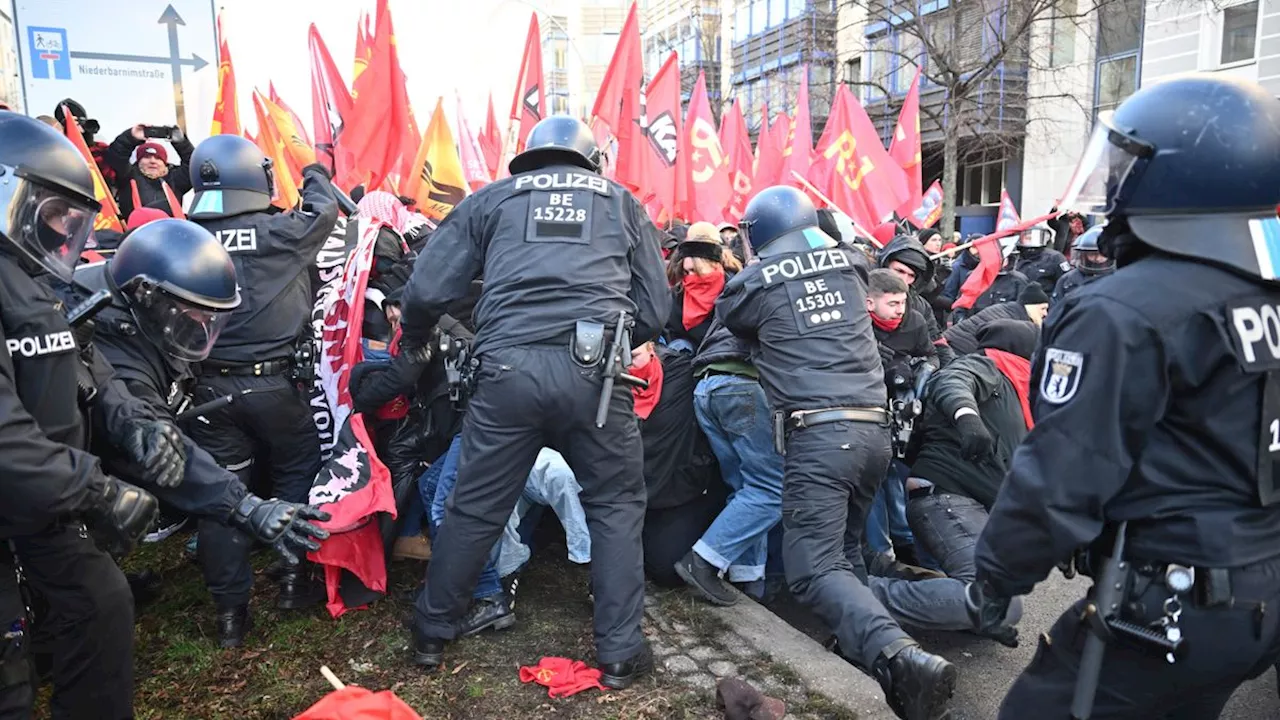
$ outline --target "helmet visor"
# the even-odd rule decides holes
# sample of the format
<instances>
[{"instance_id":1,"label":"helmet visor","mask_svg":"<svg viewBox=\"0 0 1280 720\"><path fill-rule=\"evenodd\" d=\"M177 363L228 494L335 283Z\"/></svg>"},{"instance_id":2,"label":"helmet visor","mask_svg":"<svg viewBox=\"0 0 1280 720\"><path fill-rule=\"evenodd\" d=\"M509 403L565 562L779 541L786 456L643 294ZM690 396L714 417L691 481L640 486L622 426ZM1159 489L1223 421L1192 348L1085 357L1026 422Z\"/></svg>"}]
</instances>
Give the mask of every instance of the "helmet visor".
<instances>
[{"instance_id":1,"label":"helmet visor","mask_svg":"<svg viewBox=\"0 0 1280 720\"><path fill-rule=\"evenodd\" d=\"M231 313L216 311L200 307L176 297L153 286L145 283L134 291L130 305L139 328L151 341L172 357L189 362L199 362L207 357Z\"/></svg>"},{"instance_id":2,"label":"helmet visor","mask_svg":"<svg viewBox=\"0 0 1280 720\"><path fill-rule=\"evenodd\" d=\"M1100 117L1058 208L1064 213L1073 211L1083 214L1105 215L1115 209L1113 205L1119 192L1139 161L1155 150L1148 145L1128 136L1112 127L1109 111Z\"/></svg>"},{"instance_id":3,"label":"helmet visor","mask_svg":"<svg viewBox=\"0 0 1280 720\"><path fill-rule=\"evenodd\" d=\"M0 232L26 256L60 279L69 282L92 230L99 207L95 203L26 179L21 169L7 168L5 174L9 182L0 182L0 209L4 209L0 221Z\"/></svg>"}]
</instances>

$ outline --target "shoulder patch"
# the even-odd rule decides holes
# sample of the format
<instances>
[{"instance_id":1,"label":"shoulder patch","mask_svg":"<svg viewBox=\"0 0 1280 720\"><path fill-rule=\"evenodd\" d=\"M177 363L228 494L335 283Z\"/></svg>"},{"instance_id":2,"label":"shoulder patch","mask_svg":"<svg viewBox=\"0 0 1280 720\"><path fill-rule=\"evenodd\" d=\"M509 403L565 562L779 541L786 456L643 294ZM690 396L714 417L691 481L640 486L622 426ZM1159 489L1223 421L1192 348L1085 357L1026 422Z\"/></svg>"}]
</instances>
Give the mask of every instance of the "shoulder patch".
<instances>
[{"instance_id":1,"label":"shoulder patch","mask_svg":"<svg viewBox=\"0 0 1280 720\"><path fill-rule=\"evenodd\" d=\"M1072 266L1069 262L1064 260L1059 266L1061 270L1065 273L1070 271Z\"/></svg>"},{"instance_id":2,"label":"shoulder patch","mask_svg":"<svg viewBox=\"0 0 1280 720\"><path fill-rule=\"evenodd\" d=\"M1073 398L1079 386L1084 364L1084 357L1082 353L1054 348L1047 348L1040 387L1040 398L1052 404L1064 404Z\"/></svg>"}]
</instances>

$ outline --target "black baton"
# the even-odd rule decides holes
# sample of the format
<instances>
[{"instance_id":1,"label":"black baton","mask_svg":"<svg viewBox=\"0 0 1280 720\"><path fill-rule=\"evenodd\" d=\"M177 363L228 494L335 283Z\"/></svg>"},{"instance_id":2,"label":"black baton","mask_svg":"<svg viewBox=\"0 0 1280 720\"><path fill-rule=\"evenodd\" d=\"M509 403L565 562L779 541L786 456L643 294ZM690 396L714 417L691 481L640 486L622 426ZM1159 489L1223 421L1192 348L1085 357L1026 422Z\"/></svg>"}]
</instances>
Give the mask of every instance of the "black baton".
<instances>
[{"instance_id":1,"label":"black baton","mask_svg":"<svg viewBox=\"0 0 1280 720\"><path fill-rule=\"evenodd\" d=\"M1089 632L1082 652L1071 709L1071 720L1090 720L1101 672L1106 643L1110 634L1106 620L1118 612L1123 598L1129 566L1123 559L1127 522L1121 522L1118 527L1112 553L1104 565L1095 585L1095 596L1093 602L1086 605L1084 619Z\"/></svg>"}]
</instances>

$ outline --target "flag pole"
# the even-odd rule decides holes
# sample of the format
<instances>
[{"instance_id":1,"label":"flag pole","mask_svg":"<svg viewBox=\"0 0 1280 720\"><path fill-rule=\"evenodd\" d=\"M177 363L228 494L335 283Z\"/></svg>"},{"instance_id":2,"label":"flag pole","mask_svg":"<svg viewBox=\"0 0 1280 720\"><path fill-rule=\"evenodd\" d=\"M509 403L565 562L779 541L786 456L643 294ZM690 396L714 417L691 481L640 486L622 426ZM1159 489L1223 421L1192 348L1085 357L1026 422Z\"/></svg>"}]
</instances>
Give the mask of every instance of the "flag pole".
<instances>
[{"instance_id":1,"label":"flag pole","mask_svg":"<svg viewBox=\"0 0 1280 720\"><path fill-rule=\"evenodd\" d=\"M807 189L830 207L838 210L839 207L814 186L805 178L796 171L792 169L791 173L793 177ZM861 230L865 237L879 249L883 249L884 245L882 243L863 228L850 216L856 230Z\"/></svg>"},{"instance_id":2,"label":"flag pole","mask_svg":"<svg viewBox=\"0 0 1280 720\"><path fill-rule=\"evenodd\" d=\"M328 681L335 691L344 689L346 686L331 670L328 666L322 665L320 669L320 672L324 678Z\"/></svg>"},{"instance_id":3,"label":"flag pole","mask_svg":"<svg viewBox=\"0 0 1280 720\"><path fill-rule=\"evenodd\" d=\"M936 260L949 255L954 255L973 246L1019 233L1037 224L1054 218L1061 214L1059 210L1035 218L1030 221L1025 221L1016 226L997 231L974 240L930 256L929 260Z\"/></svg>"}]
</instances>

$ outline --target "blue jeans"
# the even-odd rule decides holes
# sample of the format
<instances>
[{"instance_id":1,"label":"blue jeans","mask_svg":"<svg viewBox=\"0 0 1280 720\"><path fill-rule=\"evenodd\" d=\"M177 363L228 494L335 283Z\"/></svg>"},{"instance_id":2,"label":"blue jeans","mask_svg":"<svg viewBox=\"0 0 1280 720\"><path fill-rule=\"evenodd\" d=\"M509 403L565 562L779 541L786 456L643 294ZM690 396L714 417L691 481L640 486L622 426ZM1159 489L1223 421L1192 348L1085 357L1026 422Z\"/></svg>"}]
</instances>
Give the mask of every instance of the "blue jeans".
<instances>
[{"instance_id":1,"label":"blue jeans","mask_svg":"<svg viewBox=\"0 0 1280 720\"><path fill-rule=\"evenodd\" d=\"M732 375L712 375L702 379L695 388L694 406L697 419L719 462L723 478L731 491L727 505L693 548L698 555L727 574L731 582L749 582L763 579L768 551L768 532L781 521L783 474L783 458L774 450L770 412L762 387L753 379Z\"/></svg>"},{"instance_id":2,"label":"blue jeans","mask_svg":"<svg viewBox=\"0 0 1280 720\"><path fill-rule=\"evenodd\" d=\"M424 506L428 509L429 531L433 540L444 515L444 501L452 491L457 479L457 464L461 449L460 435L454 438L447 452L436 462L431 464L419 479L419 493ZM472 596L476 599L490 597L503 591L497 569L497 544L494 551L479 577Z\"/></svg>"},{"instance_id":3,"label":"blue jeans","mask_svg":"<svg viewBox=\"0 0 1280 720\"><path fill-rule=\"evenodd\" d=\"M906 493L904 484L910 468L896 459L891 462L885 478L876 493L866 524L866 535L868 547L878 553L892 553L892 541L896 539L901 544L910 545L915 543L906 515Z\"/></svg>"}]
</instances>

